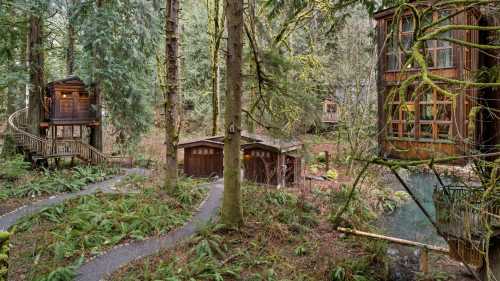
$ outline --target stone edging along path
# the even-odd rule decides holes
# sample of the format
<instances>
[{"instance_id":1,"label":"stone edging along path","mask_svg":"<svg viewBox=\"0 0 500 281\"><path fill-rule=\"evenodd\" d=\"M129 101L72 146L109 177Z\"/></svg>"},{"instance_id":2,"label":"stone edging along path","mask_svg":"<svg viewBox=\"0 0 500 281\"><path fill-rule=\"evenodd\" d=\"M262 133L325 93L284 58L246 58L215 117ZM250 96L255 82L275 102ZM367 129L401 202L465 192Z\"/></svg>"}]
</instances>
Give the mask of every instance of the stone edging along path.
<instances>
[{"instance_id":1,"label":"stone edging along path","mask_svg":"<svg viewBox=\"0 0 500 281\"><path fill-rule=\"evenodd\" d=\"M114 186L128 175L133 174L138 174L145 175L148 171L138 168L133 169L124 169L125 173L124 175L120 175L104 181L90 184L86 188L74 193L65 193L52 196L48 198L25 205L9 213L0 216L0 231L6 231L20 219L24 217L38 212L46 207L61 203L66 200L75 198L86 195L92 194L101 191L105 193L114 193L121 192L114 189Z\"/></svg>"},{"instance_id":2,"label":"stone edging along path","mask_svg":"<svg viewBox=\"0 0 500 281\"><path fill-rule=\"evenodd\" d=\"M223 185L222 180L211 184L208 197L204 200L196 214L183 226L161 236L133 242L129 244L118 246L99 256L83 264L77 271L76 281L96 281L105 280L107 276L115 272L125 265L131 262L157 253L161 250L168 249L176 245L176 243L196 233L198 227L209 221L216 215L223 195Z\"/></svg>"}]
</instances>

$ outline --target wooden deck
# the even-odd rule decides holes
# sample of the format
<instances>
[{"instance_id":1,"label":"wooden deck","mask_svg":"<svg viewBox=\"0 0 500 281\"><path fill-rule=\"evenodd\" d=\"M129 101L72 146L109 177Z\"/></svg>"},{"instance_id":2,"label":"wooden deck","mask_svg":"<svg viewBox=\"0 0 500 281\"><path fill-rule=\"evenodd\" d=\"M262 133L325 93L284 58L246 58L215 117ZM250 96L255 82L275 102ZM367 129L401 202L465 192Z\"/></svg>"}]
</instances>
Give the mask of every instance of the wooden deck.
<instances>
[{"instance_id":1,"label":"wooden deck","mask_svg":"<svg viewBox=\"0 0 500 281\"><path fill-rule=\"evenodd\" d=\"M27 125L28 107L15 112L8 118L8 128L10 133L14 136L17 146L33 154L35 158L40 159L71 157L76 157L90 164L98 164L109 163L111 159L106 155L90 145L76 140L55 140L36 136L26 131ZM111 157L115 160L116 160L116 157Z\"/></svg>"}]
</instances>

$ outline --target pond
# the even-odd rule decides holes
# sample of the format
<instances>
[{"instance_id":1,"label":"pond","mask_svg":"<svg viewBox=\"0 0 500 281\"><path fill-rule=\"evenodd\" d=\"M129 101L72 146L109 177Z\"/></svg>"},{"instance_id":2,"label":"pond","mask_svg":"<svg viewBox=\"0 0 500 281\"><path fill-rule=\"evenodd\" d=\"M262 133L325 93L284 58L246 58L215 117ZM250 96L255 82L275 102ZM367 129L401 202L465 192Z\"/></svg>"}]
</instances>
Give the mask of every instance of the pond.
<instances>
[{"instance_id":1,"label":"pond","mask_svg":"<svg viewBox=\"0 0 500 281\"><path fill-rule=\"evenodd\" d=\"M384 230L386 235L433 245L446 246L444 239L439 236L432 225L424 214L413 200L410 199L391 214L383 216L378 220L377 225ZM434 189L439 183L436 177L433 173L414 172L405 172L400 172L400 174L409 187L430 215L435 219L435 210L432 198ZM387 184L389 184L395 191L404 190L403 185L392 175ZM452 181L450 178L442 179L447 183Z\"/></svg>"}]
</instances>

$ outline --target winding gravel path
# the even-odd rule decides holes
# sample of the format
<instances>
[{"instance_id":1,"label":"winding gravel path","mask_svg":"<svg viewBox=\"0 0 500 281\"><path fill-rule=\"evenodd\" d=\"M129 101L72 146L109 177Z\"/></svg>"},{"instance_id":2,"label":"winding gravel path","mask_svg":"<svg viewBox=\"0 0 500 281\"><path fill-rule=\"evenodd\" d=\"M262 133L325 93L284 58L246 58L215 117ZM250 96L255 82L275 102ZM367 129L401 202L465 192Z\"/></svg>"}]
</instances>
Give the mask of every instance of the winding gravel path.
<instances>
[{"instance_id":1,"label":"winding gravel path","mask_svg":"<svg viewBox=\"0 0 500 281\"><path fill-rule=\"evenodd\" d=\"M119 269L123 266L135 260L157 253L161 250L167 249L173 247L177 242L194 234L200 226L207 222L216 215L222 198L223 190L223 185L222 180L211 184L208 197L201 205L197 214L188 222L183 226L162 236L134 242L121 246L116 247L102 255L95 258L82 265L77 271L78 275L75 281L96 281L105 280L106 277Z\"/></svg>"},{"instance_id":2,"label":"winding gravel path","mask_svg":"<svg viewBox=\"0 0 500 281\"><path fill-rule=\"evenodd\" d=\"M4 231L9 229L13 225L20 219L24 217L38 212L44 208L53 205L61 203L66 200L75 198L80 196L92 194L101 191L105 193L113 193L120 192L113 188L119 182L128 175L133 174L139 174L144 175L148 172L146 170L138 168L132 169L124 169L125 173L126 174L113 177L111 179L100 182L91 184L79 191L74 193L66 193L54 196L35 202L23 206L9 213L0 216L0 231Z\"/></svg>"}]
</instances>

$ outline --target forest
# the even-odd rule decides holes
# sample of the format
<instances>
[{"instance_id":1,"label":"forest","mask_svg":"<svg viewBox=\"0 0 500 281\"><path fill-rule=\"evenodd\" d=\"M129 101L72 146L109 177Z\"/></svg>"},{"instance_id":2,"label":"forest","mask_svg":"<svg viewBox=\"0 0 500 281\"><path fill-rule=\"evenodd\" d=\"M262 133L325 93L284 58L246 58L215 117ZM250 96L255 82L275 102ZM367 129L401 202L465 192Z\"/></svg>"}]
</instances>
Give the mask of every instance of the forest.
<instances>
[{"instance_id":1,"label":"forest","mask_svg":"<svg viewBox=\"0 0 500 281\"><path fill-rule=\"evenodd\" d=\"M500 281L500 96L500 5L493 0L0 0L0 281L96 281L257 280L400 281Z\"/></svg>"}]
</instances>

